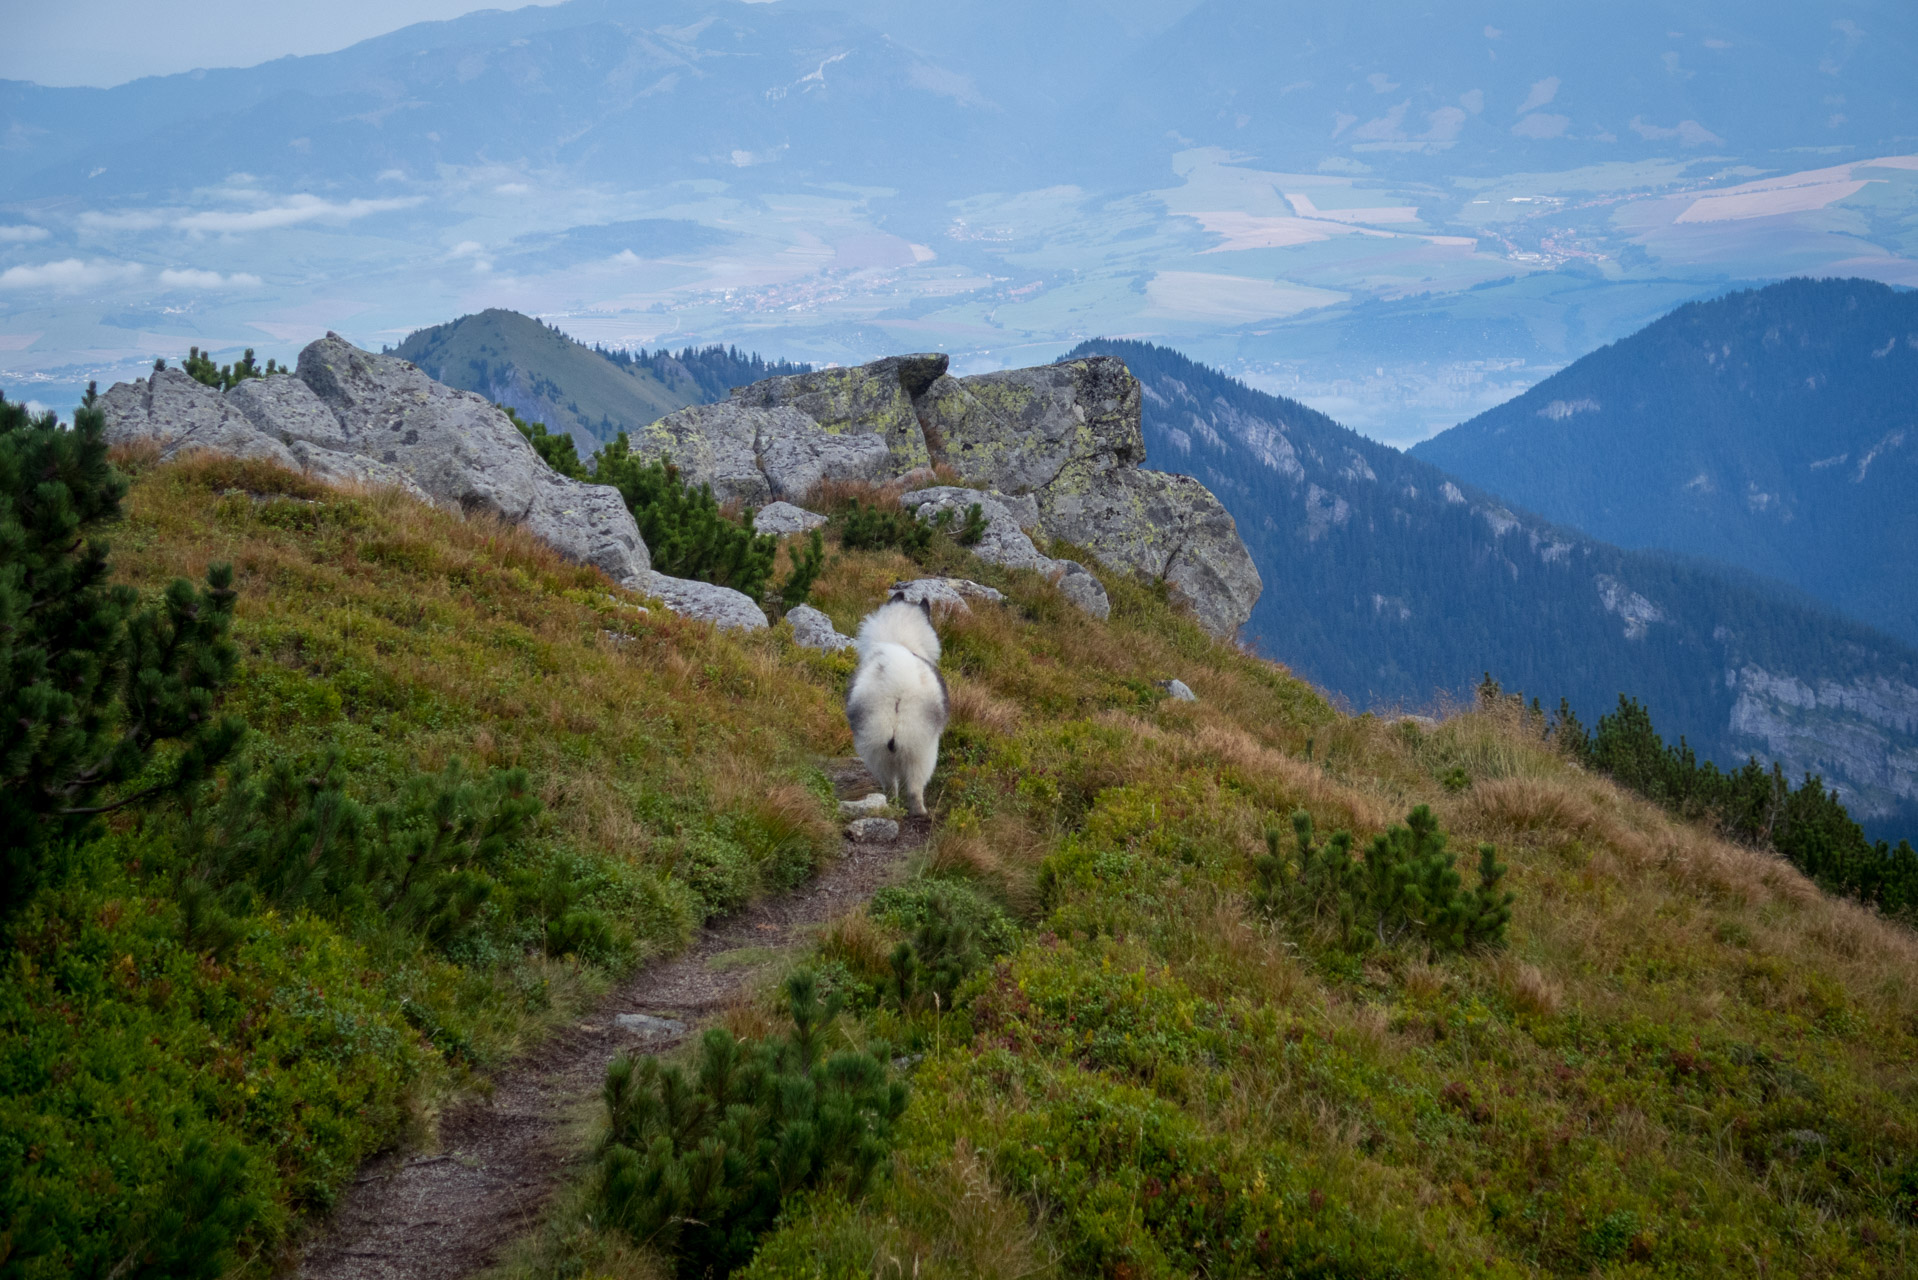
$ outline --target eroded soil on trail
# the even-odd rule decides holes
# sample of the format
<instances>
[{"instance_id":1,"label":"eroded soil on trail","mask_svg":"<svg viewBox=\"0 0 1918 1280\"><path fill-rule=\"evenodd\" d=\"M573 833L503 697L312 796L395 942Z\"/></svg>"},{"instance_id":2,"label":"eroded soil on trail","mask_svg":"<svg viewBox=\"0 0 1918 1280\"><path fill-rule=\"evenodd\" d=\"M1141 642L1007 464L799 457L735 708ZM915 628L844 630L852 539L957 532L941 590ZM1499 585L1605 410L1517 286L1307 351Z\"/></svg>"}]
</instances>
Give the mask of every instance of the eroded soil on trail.
<instances>
[{"instance_id":1,"label":"eroded soil on trail","mask_svg":"<svg viewBox=\"0 0 1918 1280\"><path fill-rule=\"evenodd\" d=\"M667 1052L716 1016L769 965L806 940L812 929L850 911L895 876L907 855L930 831L924 820L902 820L899 839L888 843L845 843L841 858L810 883L705 929L685 953L637 972L586 1017L541 1042L496 1078L491 1097L463 1104L443 1117L434 1154L389 1153L370 1161L305 1251L298 1273L306 1280L457 1280L497 1262L506 1245L538 1224L548 1201L583 1157L576 1118L602 1087L606 1065L621 1051ZM841 799L858 798L879 788L857 760L835 760L826 765ZM715 958L737 956L740 962L713 964Z\"/></svg>"}]
</instances>

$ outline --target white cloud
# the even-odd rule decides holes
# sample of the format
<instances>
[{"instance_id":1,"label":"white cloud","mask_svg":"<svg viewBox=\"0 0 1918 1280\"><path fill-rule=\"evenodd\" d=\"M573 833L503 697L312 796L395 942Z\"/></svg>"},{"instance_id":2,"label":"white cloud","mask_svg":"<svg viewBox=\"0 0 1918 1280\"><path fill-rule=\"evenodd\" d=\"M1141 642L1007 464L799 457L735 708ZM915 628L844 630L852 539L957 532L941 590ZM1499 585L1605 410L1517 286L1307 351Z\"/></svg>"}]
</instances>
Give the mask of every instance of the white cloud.
<instances>
[{"instance_id":1,"label":"white cloud","mask_svg":"<svg viewBox=\"0 0 1918 1280\"><path fill-rule=\"evenodd\" d=\"M527 194L531 189L529 184L514 182L499 185L494 189L496 194L517 196Z\"/></svg>"},{"instance_id":2,"label":"white cloud","mask_svg":"<svg viewBox=\"0 0 1918 1280\"><path fill-rule=\"evenodd\" d=\"M1392 81L1385 73L1372 73L1367 78L1367 82L1374 91L1381 94L1390 92L1400 87L1398 83Z\"/></svg>"},{"instance_id":3,"label":"white cloud","mask_svg":"<svg viewBox=\"0 0 1918 1280\"><path fill-rule=\"evenodd\" d=\"M1563 136L1570 125L1569 117L1548 113L1534 113L1521 118L1512 128L1511 132L1516 136L1537 140L1546 140Z\"/></svg>"},{"instance_id":4,"label":"white cloud","mask_svg":"<svg viewBox=\"0 0 1918 1280\"><path fill-rule=\"evenodd\" d=\"M1556 96L1561 84L1560 78L1553 76L1537 81L1531 86L1529 94L1515 114L1522 116L1552 102Z\"/></svg>"},{"instance_id":5,"label":"white cloud","mask_svg":"<svg viewBox=\"0 0 1918 1280\"><path fill-rule=\"evenodd\" d=\"M160 283L168 287L207 290L257 288L261 283L260 278L250 273L237 272L226 275L210 270L186 268L162 270L159 275Z\"/></svg>"},{"instance_id":6,"label":"white cloud","mask_svg":"<svg viewBox=\"0 0 1918 1280\"><path fill-rule=\"evenodd\" d=\"M135 210L126 212L108 213L90 211L81 213L77 221L83 230L108 232L121 231L141 231L154 229L165 224L167 216L158 211L148 210Z\"/></svg>"},{"instance_id":7,"label":"white cloud","mask_svg":"<svg viewBox=\"0 0 1918 1280\"><path fill-rule=\"evenodd\" d=\"M134 280L143 275L144 269L137 264L96 260L92 262L71 258L32 266L16 266L0 274L0 289L46 289L67 290L80 289Z\"/></svg>"},{"instance_id":8,"label":"white cloud","mask_svg":"<svg viewBox=\"0 0 1918 1280\"><path fill-rule=\"evenodd\" d=\"M47 238L50 233L44 228L31 225L0 225L0 243L23 243L36 241Z\"/></svg>"},{"instance_id":9,"label":"white cloud","mask_svg":"<svg viewBox=\"0 0 1918 1280\"><path fill-rule=\"evenodd\" d=\"M1483 91L1479 89L1473 89L1460 96L1459 102L1470 113L1475 115L1483 112L1484 100Z\"/></svg>"},{"instance_id":10,"label":"white cloud","mask_svg":"<svg viewBox=\"0 0 1918 1280\"><path fill-rule=\"evenodd\" d=\"M188 215L179 219L177 225L182 229L195 232L240 232L275 229L315 221L344 222L375 214L411 207L423 202L422 196L372 200L363 199L335 202L307 194L292 196L279 205L250 211L210 211Z\"/></svg>"}]
</instances>

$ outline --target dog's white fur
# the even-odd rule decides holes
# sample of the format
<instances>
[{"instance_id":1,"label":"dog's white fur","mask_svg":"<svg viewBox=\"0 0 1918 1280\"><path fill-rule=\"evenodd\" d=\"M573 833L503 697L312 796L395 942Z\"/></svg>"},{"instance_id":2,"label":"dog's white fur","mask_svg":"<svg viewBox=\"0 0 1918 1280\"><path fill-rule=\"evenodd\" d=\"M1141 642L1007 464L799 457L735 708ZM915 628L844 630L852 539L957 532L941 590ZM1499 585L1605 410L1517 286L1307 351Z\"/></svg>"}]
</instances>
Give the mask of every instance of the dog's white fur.
<instances>
[{"instance_id":1,"label":"dog's white fur","mask_svg":"<svg viewBox=\"0 0 1918 1280\"><path fill-rule=\"evenodd\" d=\"M847 695L846 710L857 754L888 794L902 794L911 815L925 815L924 790L936 767L939 740L948 720L948 693L937 668L941 647L926 605L907 602L902 592L862 620L856 639L860 660Z\"/></svg>"}]
</instances>

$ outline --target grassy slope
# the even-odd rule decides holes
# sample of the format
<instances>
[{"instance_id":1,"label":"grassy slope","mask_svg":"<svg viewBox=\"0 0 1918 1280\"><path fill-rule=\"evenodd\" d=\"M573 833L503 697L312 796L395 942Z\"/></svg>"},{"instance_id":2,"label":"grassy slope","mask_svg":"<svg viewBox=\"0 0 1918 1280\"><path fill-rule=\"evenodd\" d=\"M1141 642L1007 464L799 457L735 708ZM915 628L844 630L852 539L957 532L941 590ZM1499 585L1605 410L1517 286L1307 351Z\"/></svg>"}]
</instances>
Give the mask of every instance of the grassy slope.
<instances>
[{"instance_id":1,"label":"grassy slope","mask_svg":"<svg viewBox=\"0 0 1918 1280\"><path fill-rule=\"evenodd\" d=\"M941 831L924 873L979 879L1024 913L1031 929L956 1015L870 1013L865 1029L924 1053L893 1183L858 1208L823 1199L796 1213L761 1253L757 1275L1174 1274L1330 1274L1905 1275L1918 1245L1918 946L1909 932L1819 892L1779 860L1721 842L1568 765L1517 720L1492 712L1461 715L1431 733L1339 716L1276 670L1213 646L1132 587L1117 583L1110 627L1054 610L1027 621L982 611L946 629L959 712L937 788ZM1295 805L1368 836L1421 801L1440 811L1458 849L1498 841L1519 901L1507 951L1433 961L1412 946L1345 960L1310 932L1262 924L1248 913L1249 859ZM878 979L894 935L871 921L851 921L822 946L824 961ZM1122 681L1178 674L1199 692L1197 705L1136 698ZM1474 780L1456 795L1434 782L1458 765ZM863 595L829 587L848 616Z\"/></svg>"},{"instance_id":2,"label":"grassy slope","mask_svg":"<svg viewBox=\"0 0 1918 1280\"><path fill-rule=\"evenodd\" d=\"M29 1209L66 1249L25 1274L106 1273L164 1210L180 1153L195 1137L237 1141L247 1154L245 1185L270 1203L246 1253L269 1259L289 1215L323 1206L364 1155L429 1120L436 1107L604 986L609 969L681 944L702 916L802 879L836 842L813 752L844 746L832 662L785 657L776 638L727 639L659 610L646 615L595 571L567 565L527 534L483 521L466 522L389 493L346 495L258 464L211 460L136 471L125 523L108 531L120 576L148 592L221 559L236 564L243 674L226 701L255 727L254 753L312 765L330 748L342 753L349 794L371 804L391 798L423 768L524 766L547 808L510 862L543 873L564 870L629 931L633 945L597 964L543 954L539 926L480 929L450 954L372 920L334 920L268 910L247 916L239 943L214 955L191 943L176 895L178 825L167 812L127 823L86 857L80 875L21 921L11 982L0 984L6 1100L0 1107L0 1154L27 1160Z\"/></svg>"},{"instance_id":3,"label":"grassy slope","mask_svg":"<svg viewBox=\"0 0 1918 1280\"><path fill-rule=\"evenodd\" d=\"M866 1203L798 1205L761 1254L762 1274L1231 1274L1288 1264L1319 1273L1899 1274L1908 1263L1918 1198L1918 950L1910 934L1820 894L1780 862L1720 843L1569 767L1515 724L1471 714L1424 734L1342 716L1284 671L1211 640L1146 587L1111 577L1112 622L1085 619L1034 577L982 567L948 544L929 560L1007 589L1012 601L943 624L955 717L933 793L940 831L920 873L973 880L1027 923L1019 950L978 979L960 1012L870 1013L845 1029L922 1052L894 1178ZM243 463L193 463L142 474L115 551L124 574L146 588L228 557L239 567L246 674L232 701L283 751L340 745L368 799L449 758L528 767L549 809L531 856L582 859L645 946L672 946L702 910L791 881L829 842L810 758L849 747L836 702L850 662L794 649L783 632L726 637L659 612L638 615L594 573L568 567L518 531L450 518L390 495L343 496ZM90 1097L132 1098L126 1119L153 1125L115 1052L149 1054L148 1081L204 1080L207 1110L253 1145L285 1209L320 1206L359 1156L592 991L598 970L533 954L451 961L340 921L262 918L226 966L177 961L177 908L139 868L115 863L41 914L65 933L28 986L35 1035L66 1035ZM1344 961L1309 934L1260 924L1248 914L1249 856L1296 805L1369 836L1422 800L1437 807L1456 838L1499 840L1519 898L1508 952L1433 962L1409 947ZM845 630L913 565L893 553L837 557L815 597ZM883 973L889 930L858 916L826 934L820 957L846 985ZM68 1117L61 1157L80 1165L118 1112L87 1103ZM366 1034L299 1041L315 1011ZM1196 705L1163 700L1151 682L1176 675L1199 692ZM646 1258L601 1243L602 1265L644 1274ZM1455 796L1434 781L1457 765L1475 781ZM175 1039L147 1051L144 1029L163 1016Z\"/></svg>"}]
</instances>

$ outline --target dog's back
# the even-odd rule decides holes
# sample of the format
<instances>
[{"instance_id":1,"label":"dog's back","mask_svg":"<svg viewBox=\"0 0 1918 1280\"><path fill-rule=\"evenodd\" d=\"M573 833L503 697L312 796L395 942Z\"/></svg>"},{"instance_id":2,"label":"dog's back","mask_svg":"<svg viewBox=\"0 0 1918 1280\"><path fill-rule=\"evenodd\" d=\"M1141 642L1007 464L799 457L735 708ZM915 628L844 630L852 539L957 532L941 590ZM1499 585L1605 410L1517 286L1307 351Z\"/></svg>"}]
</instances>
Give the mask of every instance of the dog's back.
<instances>
[{"instance_id":1,"label":"dog's back","mask_svg":"<svg viewBox=\"0 0 1918 1280\"><path fill-rule=\"evenodd\" d=\"M936 766L938 743L948 717L948 694L936 666L941 649L927 609L897 596L863 620L858 635L860 662L848 693L846 708L857 754L888 793L899 792L913 815L924 814L924 789Z\"/></svg>"}]
</instances>

